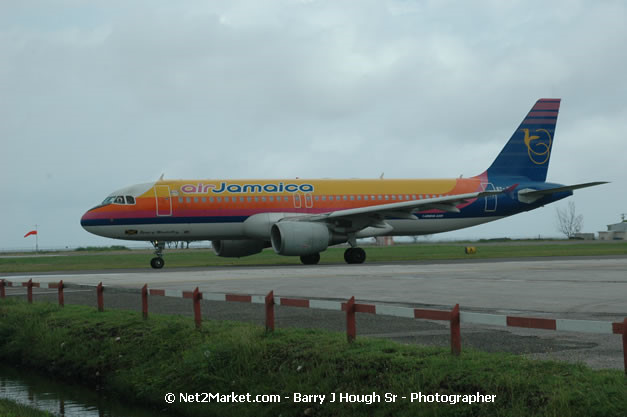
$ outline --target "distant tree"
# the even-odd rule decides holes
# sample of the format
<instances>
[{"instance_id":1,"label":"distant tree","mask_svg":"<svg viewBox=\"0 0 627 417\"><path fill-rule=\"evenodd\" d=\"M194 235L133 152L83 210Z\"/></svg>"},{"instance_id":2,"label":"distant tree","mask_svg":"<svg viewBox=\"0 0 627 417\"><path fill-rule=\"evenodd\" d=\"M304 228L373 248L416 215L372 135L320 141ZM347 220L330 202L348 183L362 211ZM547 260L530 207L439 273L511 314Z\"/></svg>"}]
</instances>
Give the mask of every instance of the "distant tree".
<instances>
[{"instance_id":1,"label":"distant tree","mask_svg":"<svg viewBox=\"0 0 627 417\"><path fill-rule=\"evenodd\" d=\"M568 238L573 237L576 233L580 232L583 226L583 215L579 214L578 216L576 213L575 203L573 201L569 201L567 209L556 208L557 224L557 230L563 234Z\"/></svg>"}]
</instances>

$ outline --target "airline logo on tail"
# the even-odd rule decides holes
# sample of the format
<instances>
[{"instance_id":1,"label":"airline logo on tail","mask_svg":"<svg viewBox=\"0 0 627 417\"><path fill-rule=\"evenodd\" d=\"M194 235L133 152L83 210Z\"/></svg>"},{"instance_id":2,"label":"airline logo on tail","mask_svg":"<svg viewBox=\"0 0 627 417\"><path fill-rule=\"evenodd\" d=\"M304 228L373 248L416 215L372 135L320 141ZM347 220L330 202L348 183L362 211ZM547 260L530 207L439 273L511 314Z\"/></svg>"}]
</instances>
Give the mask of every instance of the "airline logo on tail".
<instances>
[{"instance_id":1,"label":"airline logo on tail","mask_svg":"<svg viewBox=\"0 0 627 417\"><path fill-rule=\"evenodd\" d=\"M526 128L521 129L524 133L524 142L527 148L529 157L534 164L543 165L549 161L552 141L551 135L547 129L536 129L534 132L540 135L530 135L530 129Z\"/></svg>"}]
</instances>

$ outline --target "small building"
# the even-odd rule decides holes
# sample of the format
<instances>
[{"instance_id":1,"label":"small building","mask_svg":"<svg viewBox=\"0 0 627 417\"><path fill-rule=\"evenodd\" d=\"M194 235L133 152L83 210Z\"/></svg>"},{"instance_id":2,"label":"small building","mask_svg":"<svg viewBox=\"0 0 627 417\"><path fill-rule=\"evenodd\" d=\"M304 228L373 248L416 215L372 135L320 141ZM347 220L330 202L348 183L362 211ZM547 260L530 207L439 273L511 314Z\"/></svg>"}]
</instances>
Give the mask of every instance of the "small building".
<instances>
[{"instance_id":1,"label":"small building","mask_svg":"<svg viewBox=\"0 0 627 417\"><path fill-rule=\"evenodd\" d=\"M376 242L376 246L390 246L394 245L394 241L392 236L379 236L375 238Z\"/></svg>"},{"instance_id":2,"label":"small building","mask_svg":"<svg viewBox=\"0 0 627 417\"><path fill-rule=\"evenodd\" d=\"M599 240L627 240L627 221L623 221L623 222L615 224L609 225L607 227L608 231L598 231L599 236Z\"/></svg>"}]
</instances>

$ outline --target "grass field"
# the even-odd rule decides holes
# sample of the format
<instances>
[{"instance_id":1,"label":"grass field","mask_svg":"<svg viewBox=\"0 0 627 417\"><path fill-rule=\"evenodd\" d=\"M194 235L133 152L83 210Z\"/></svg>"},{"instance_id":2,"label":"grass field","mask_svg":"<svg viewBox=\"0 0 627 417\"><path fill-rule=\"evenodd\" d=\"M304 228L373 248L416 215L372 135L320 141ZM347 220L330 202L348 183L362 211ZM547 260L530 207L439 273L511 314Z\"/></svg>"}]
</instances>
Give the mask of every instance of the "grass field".
<instances>
[{"instance_id":1,"label":"grass field","mask_svg":"<svg viewBox=\"0 0 627 417\"><path fill-rule=\"evenodd\" d=\"M0 359L44 371L52 375L78 381L89 387L101 386L110 394L126 401L169 410L180 416L218 415L223 416L418 416L627 416L627 380L621 371L594 371L582 365L530 360L509 354L491 354L466 350L457 358L447 349L415 347L382 340L362 339L348 345L344 334L313 330L282 329L270 334L258 326L240 323L205 321L201 330L195 329L190 318L153 315L144 321L139 313L124 311L106 311L100 314L93 308L78 306L59 307L45 303L28 304L17 300L0 299ZM198 393L280 395L281 401L273 403L182 403L178 393ZM331 394L367 395L374 392L380 396L371 403L329 402ZM444 403L410 401L411 393L463 396ZM462 397L478 393L496 396L494 402L468 404ZM294 393L327 395L324 403L294 401ZM164 400L165 393L175 393L177 401L169 407ZM397 395L396 400L386 402L385 393Z\"/></svg>"},{"instance_id":2,"label":"grass field","mask_svg":"<svg viewBox=\"0 0 627 417\"><path fill-rule=\"evenodd\" d=\"M462 243L398 245L386 247L364 247L367 253L366 263L440 260L533 257L627 255L627 242L574 242L570 241L558 242L514 242L493 243ZM57 253L61 256L20 256L0 258L0 272L31 272L138 268L145 269L149 268L149 261L153 256L150 251L106 251L86 250L81 252ZM216 256L211 249L165 250L166 268L219 266L230 265L269 265L300 264L299 257L287 257L276 255L271 248L259 254L242 258L223 258ZM321 254L321 264L344 264L343 255L345 248L340 247L329 249ZM477 246L477 253L467 256L464 251L465 246Z\"/></svg>"}]
</instances>

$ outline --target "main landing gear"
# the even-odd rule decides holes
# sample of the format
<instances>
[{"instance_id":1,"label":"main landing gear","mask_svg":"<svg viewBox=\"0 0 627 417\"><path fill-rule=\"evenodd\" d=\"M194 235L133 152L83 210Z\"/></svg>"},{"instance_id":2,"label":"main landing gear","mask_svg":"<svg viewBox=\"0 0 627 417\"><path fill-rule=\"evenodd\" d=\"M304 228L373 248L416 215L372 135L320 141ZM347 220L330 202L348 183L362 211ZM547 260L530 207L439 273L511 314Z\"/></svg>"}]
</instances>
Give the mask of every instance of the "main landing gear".
<instances>
[{"instance_id":1,"label":"main landing gear","mask_svg":"<svg viewBox=\"0 0 627 417\"><path fill-rule=\"evenodd\" d=\"M320 254L318 253L317 253L309 255L301 256L300 257L301 262L305 265L314 265L319 263L320 259Z\"/></svg>"},{"instance_id":2,"label":"main landing gear","mask_svg":"<svg viewBox=\"0 0 627 417\"><path fill-rule=\"evenodd\" d=\"M356 247L352 247L345 250L344 257L346 263L351 264L359 264L363 263L366 259L366 252L362 248Z\"/></svg>"},{"instance_id":3,"label":"main landing gear","mask_svg":"<svg viewBox=\"0 0 627 417\"><path fill-rule=\"evenodd\" d=\"M162 256L163 254L163 250L165 246L165 242L153 241L151 242L155 249L155 253L156 257L152 258L150 262L151 267L154 269L159 269L163 268L165 262Z\"/></svg>"}]
</instances>

